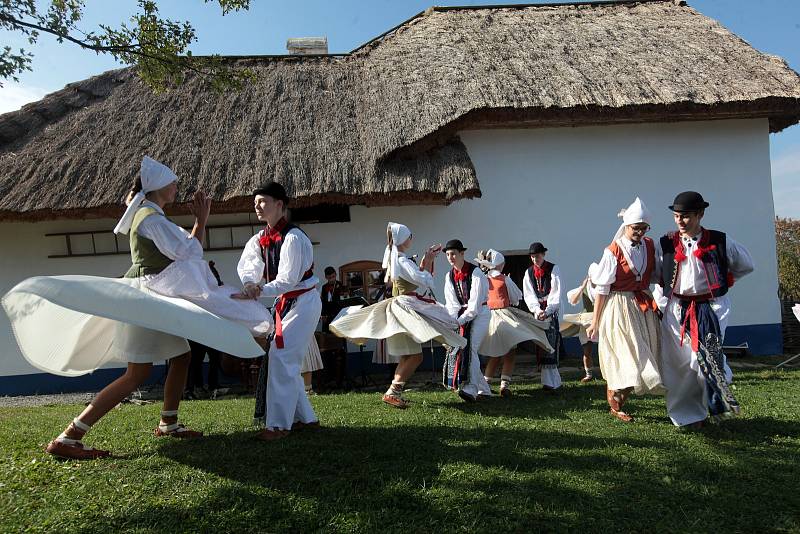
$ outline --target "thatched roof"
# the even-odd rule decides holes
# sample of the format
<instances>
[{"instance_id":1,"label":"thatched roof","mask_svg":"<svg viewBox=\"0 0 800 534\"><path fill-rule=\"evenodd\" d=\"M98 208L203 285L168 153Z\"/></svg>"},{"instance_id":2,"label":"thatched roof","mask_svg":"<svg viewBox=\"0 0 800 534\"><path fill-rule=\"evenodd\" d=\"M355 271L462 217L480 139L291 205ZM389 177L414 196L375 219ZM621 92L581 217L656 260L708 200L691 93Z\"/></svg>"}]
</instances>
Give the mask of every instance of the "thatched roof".
<instances>
[{"instance_id":1,"label":"thatched roof","mask_svg":"<svg viewBox=\"0 0 800 534\"><path fill-rule=\"evenodd\" d=\"M768 118L772 132L800 121L800 77L778 58L762 54L717 23L678 1L459 8L431 8L349 54L311 57L279 56L229 59L257 71L258 80L239 92L214 95L195 78L170 93L154 96L129 69L116 70L67 87L19 110L0 117L0 217L34 219L58 216L112 215L119 212L119 199L135 175L141 155L149 154L173 167L184 180L184 192L200 187L212 192L220 211L249 209L249 192L264 179L281 179L302 206L334 201L355 204L445 203L481 195L474 169L456 132L464 129L756 117Z\"/></svg>"}]
</instances>

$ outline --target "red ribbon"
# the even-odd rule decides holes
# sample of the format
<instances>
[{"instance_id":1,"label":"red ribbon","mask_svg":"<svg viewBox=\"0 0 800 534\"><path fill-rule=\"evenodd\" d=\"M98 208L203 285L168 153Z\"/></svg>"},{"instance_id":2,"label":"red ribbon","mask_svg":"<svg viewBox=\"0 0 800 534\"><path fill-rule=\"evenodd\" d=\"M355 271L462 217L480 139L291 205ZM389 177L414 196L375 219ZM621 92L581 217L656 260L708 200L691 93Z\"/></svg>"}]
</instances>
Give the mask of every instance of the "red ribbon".
<instances>
[{"instance_id":1,"label":"red ribbon","mask_svg":"<svg viewBox=\"0 0 800 534\"><path fill-rule=\"evenodd\" d=\"M459 270L454 270L454 281L456 282L460 282L466 280L467 276L467 273L463 271Z\"/></svg>"},{"instance_id":2,"label":"red ribbon","mask_svg":"<svg viewBox=\"0 0 800 534\"><path fill-rule=\"evenodd\" d=\"M537 279L541 279L544 275L545 272L543 268L538 265L534 264L533 267L534 271L534 275Z\"/></svg>"},{"instance_id":3,"label":"red ribbon","mask_svg":"<svg viewBox=\"0 0 800 534\"><path fill-rule=\"evenodd\" d=\"M696 311L696 301L692 300L687 308L685 316L681 326L681 339L680 346L683 346L687 322L689 323L692 350L697 353L699 349L699 330Z\"/></svg>"},{"instance_id":4,"label":"red ribbon","mask_svg":"<svg viewBox=\"0 0 800 534\"><path fill-rule=\"evenodd\" d=\"M658 310L658 306L653 298L650 294L643 290L638 290L634 292L634 297L636 301L638 306L642 312L652 311L654 312Z\"/></svg>"},{"instance_id":5,"label":"red ribbon","mask_svg":"<svg viewBox=\"0 0 800 534\"><path fill-rule=\"evenodd\" d=\"M281 218L275 226L266 228L262 232L261 236L259 239L259 243L263 248L267 248L273 243L277 243L282 241L281 231L287 223L285 218Z\"/></svg>"},{"instance_id":6,"label":"red ribbon","mask_svg":"<svg viewBox=\"0 0 800 534\"><path fill-rule=\"evenodd\" d=\"M284 344L282 324L281 315L288 301L314 289L314 287L297 290L288 292L280 296L275 307L275 335L274 337L276 346L279 350L284 348Z\"/></svg>"},{"instance_id":7,"label":"red ribbon","mask_svg":"<svg viewBox=\"0 0 800 534\"><path fill-rule=\"evenodd\" d=\"M707 253L716 249L716 245L711 245L703 248L702 243L698 245L697 249L695 249L694 254L698 259L702 259Z\"/></svg>"},{"instance_id":8,"label":"red ribbon","mask_svg":"<svg viewBox=\"0 0 800 534\"><path fill-rule=\"evenodd\" d=\"M458 375L460 367L461 361L461 357L464 349L460 349L456 359L456 362L453 371L453 375L451 385L452 389L458 389ZM465 331L465 326L462 324L459 328L459 334L464 337Z\"/></svg>"}]
</instances>

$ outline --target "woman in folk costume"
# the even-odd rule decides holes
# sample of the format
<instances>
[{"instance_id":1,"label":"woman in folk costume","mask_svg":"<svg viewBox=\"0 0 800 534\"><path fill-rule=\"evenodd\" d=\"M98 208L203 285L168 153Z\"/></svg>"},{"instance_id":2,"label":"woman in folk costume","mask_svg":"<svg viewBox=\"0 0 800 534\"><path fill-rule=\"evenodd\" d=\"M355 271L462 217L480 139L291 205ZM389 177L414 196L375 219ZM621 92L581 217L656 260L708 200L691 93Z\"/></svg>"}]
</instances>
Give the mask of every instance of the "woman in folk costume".
<instances>
[{"instance_id":1,"label":"woman in folk costume","mask_svg":"<svg viewBox=\"0 0 800 534\"><path fill-rule=\"evenodd\" d=\"M607 383L607 399L612 414L622 421L630 422L634 419L622 409L631 392L639 395L664 393L659 366L660 334L659 318L656 304L649 289L650 283L658 279L660 266L653 241L643 235L649 230L649 213L640 199L636 199L631 205L620 213L624 220L610 245L606 248L598 265L590 273L591 281L597 286L593 322L586 331L589 338L598 337L601 372Z\"/></svg>"},{"instance_id":2,"label":"woman in folk costume","mask_svg":"<svg viewBox=\"0 0 800 534\"><path fill-rule=\"evenodd\" d=\"M479 348L480 354L489 358L484 373L486 381L490 381L496 373L498 367L502 361L500 395L505 398L511 397L511 383L515 362L515 349L518 344L525 341L532 341L549 353L553 350L547 339L546 331L550 325L548 321L538 320L531 314L516 307L523 297L523 293L508 275L501 273L505 264L504 255L493 249L479 252L476 262L487 272L488 287L488 306L490 310L490 317L488 331Z\"/></svg>"},{"instance_id":3,"label":"woman in folk costume","mask_svg":"<svg viewBox=\"0 0 800 534\"><path fill-rule=\"evenodd\" d=\"M459 397L466 402L475 402L479 396L488 397L492 394L488 383L481 372L478 350L488 330L490 317L487 305L488 293L488 283L484 274L476 265L465 261L464 256L466 249L460 240L454 239L447 242L444 249L448 262L452 267L445 277L445 306L459 325L459 332L467 341L467 346L462 349L451 351L445 362L444 382L446 387L457 389Z\"/></svg>"},{"instance_id":4,"label":"woman in folk costume","mask_svg":"<svg viewBox=\"0 0 800 534\"><path fill-rule=\"evenodd\" d=\"M565 314L562 318L561 333L563 338L578 337L583 353L584 377L580 379L583 384L593 380L593 342L586 333L587 328L591 325L594 314L594 306L596 290L588 274L580 286L567 292L567 301L575 307L580 301L584 307L581 312L573 314ZM589 273L598 267L593 262L589 268Z\"/></svg>"},{"instance_id":5,"label":"woman in folk costume","mask_svg":"<svg viewBox=\"0 0 800 534\"><path fill-rule=\"evenodd\" d=\"M289 435L290 431L319 426L319 422L306 394L301 372L302 363L307 354L321 315L322 303L315 289L319 282L313 271L313 249L311 241L301 229L286 220L287 207L290 200L283 186L276 182L271 182L254 191L254 211L259 220L268 226L249 240L242 253L237 269L244 287L243 294L250 299L275 298L275 333L269 344L268 365L262 365L256 396L255 419L264 421L265 427L257 436L258 440L269 441L281 439Z\"/></svg>"},{"instance_id":6,"label":"woman in folk costume","mask_svg":"<svg viewBox=\"0 0 800 534\"><path fill-rule=\"evenodd\" d=\"M123 278L116 279L88 276L35 277L21 282L2 299L22 353L31 364L45 371L65 376L76 376L90 372L112 361L128 362L126 372L96 395L90 403L47 448L48 453L69 459L91 459L108 456L109 452L86 446L81 441L92 425L145 381L149 376L153 362L171 359L164 389L164 405L155 435L183 438L200 436L177 422L178 407L187 377L190 355L186 337L229 354L249 358L257 357L262 351L251 335L264 335L271 331L272 323L266 311L256 304L238 303L229 298L236 290L219 285L202 257L202 242L211 202L201 191L195 194L192 208L196 221L191 235L164 217L163 206L174 201L177 191L175 174L163 165L145 156L141 166L141 174L129 196L129 206L114 232L130 233L131 267ZM221 319L220 314L236 319L239 324ZM48 336L41 336L43 327L48 330Z\"/></svg>"},{"instance_id":7,"label":"woman in folk costume","mask_svg":"<svg viewBox=\"0 0 800 534\"><path fill-rule=\"evenodd\" d=\"M746 248L724 233L704 228L701 222L708 204L698 192L688 191L678 195L671 206L677 230L661 237L658 246L663 268L660 278L667 301L662 322L662 374L667 391L667 408L670 418L676 426L697 428L703 425L708 416L723 417L737 414L740 408L728 385L733 376L721 351L731 307L727 293L736 281L754 270L754 261Z\"/></svg>"},{"instance_id":8,"label":"woman in folk costume","mask_svg":"<svg viewBox=\"0 0 800 534\"><path fill-rule=\"evenodd\" d=\"M387 339L387 353L400 358L390 387L383 396L383 402L398 408L408 408L408 402L402 395L405 384L422 361L422 343L435 340L445 345L462 348L466 345L466 340L455 332L459 323L452 318L447 309L433 299L422 296L427 290L433 291L434 282L432 274L434 261L441 250L441 245L429 246L418 267L406 254L412 243L412 235L409 227L396 223L389 223L387 229L388 244L385 251L383 265L387 270L386 278L393 281L393 297L364 308L351 309L329 325L330 331L339 336L357 341L367 339Z\"/></svg>"},{"instance_id":9,"label":"woman in folk costume","mask_svg":"<svg viewBox=\"0 0 800 534\"><path fill-rule=\"evenodd\" d=\"M541 371L541 382L545 390L553 391L561 386L562 382L558 368L561 351L561 336L559 328L559 317L561 290L560 270L558 266L546 260L545 257L547 250L542 243L536 242L529 247L529 253L532 263L531 267L526 270L523 281L523 294L524 300L530 311L536 319L548 322L547 335L548 342L553 350L549 354L539 346L536 347L536 358Z\"/></svg>"},{"instance_id":10,"label":"woman in folk costume","mask_svg":"<svg viewBox=\"0 0 800 534\"><path fill-rule=\"evenodd\" d=\"M304 384L304 389L307 394L313 394L313 372L324 369L324 366L319 347L319 346L313 333L311 339L300 369Z\"/></svg>"}]
</instances>

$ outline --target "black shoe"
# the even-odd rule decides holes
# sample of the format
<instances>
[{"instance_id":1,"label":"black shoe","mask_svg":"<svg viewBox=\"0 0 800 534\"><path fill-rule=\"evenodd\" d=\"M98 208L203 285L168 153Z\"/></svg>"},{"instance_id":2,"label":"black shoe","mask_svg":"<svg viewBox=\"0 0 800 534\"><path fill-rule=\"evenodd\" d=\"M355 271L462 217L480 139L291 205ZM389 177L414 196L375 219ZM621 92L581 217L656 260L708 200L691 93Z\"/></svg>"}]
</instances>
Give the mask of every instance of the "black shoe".
<instances>
[{"instance_id":1,"label":"black shoe","mask_svg":"<svg viewBox=\"0 0 800 534\"><path fill-rule=\"evenodd\" d=\"M458 392L458 396L463 400L468 403L473 403L477 401L477 398L474 396L469 394L463 390L459 389Z\"/></svg>"}]
</instances>

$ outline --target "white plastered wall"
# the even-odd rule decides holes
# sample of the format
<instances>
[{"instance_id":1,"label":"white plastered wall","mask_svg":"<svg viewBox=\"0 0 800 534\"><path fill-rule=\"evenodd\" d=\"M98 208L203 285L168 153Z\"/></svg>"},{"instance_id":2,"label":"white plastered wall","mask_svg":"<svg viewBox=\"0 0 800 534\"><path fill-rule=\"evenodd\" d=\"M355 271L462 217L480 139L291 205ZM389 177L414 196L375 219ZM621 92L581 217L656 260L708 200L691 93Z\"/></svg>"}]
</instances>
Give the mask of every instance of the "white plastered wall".
<instances>
[{"instance_id":1,"label":"white plastered wall","mask_svg":"<svg viewBox=\"0 0 800 534\"><path fill-rule=\"evenodd\" d=\"M414 233L414 252L422 252L424 245L460 237L473 255L480 247L507 250L526 249L532 241L542 241L550 250L547 257L560 266L566 290L576 286L584 276L589 263L598 259L620 223L615 214L639 195L653 213L653 237L675 227L668 207L677 192L690 189L700 191L711 204L703 222L709 227L723 230L748 248L756 260L757 272L739 282L732 293L733 307L732 325L779 324L773 206L770 172L767 120L720 121L524 130L469 131L460 133L474 163L483 195L480 199L461 201L449 206L422 206L375 208L351 207L351 222L303 226L314 242L316 270L319 275L327 264L337 266L360 259L380 260L385 246L385 224L389 220L409 225ZM130 260L125 256L61 259L47 259L48 254L58 253L58 240L43 237L45 233L113 228L114 220L0 223L0 294L28 276L47 274L86 274L115 276L125 272ZM4 313L0 318L0 376L37 372L21 359ZM207 257L216 261L226 283L235 282L236 252L214 252ZM212 224L247 222L248 215L212 217ZM442 296L443 275L447 267L443 257L437 265L438 296ZM189 219L176 219L186 225Z\"/></svg>"}]
</instances>

